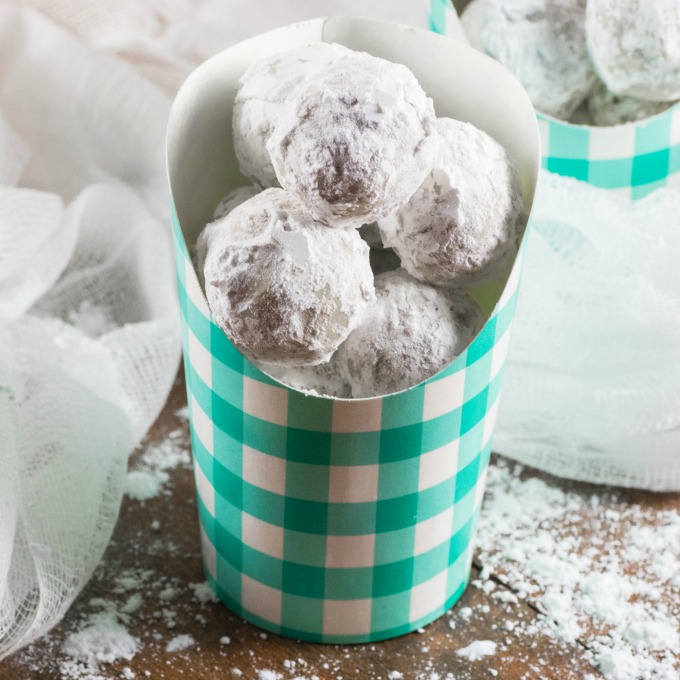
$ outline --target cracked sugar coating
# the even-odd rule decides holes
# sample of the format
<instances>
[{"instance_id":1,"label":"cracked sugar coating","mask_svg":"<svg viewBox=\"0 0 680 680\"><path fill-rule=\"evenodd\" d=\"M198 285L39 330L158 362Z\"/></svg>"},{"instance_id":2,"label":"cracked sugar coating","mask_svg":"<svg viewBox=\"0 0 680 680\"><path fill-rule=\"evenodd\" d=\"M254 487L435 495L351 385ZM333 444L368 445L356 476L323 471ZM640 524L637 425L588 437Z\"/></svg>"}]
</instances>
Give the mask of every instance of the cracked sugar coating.
<instances>
[{"instance_id":1,"label":"cracked sugar coating","mask_svg":"<svg viewBox=\"0 0 680 680\"><path fill-rule=\"evenodd\" d=\"M407 200L418 187L431 168L437 145L433 102L426 95L411 72L406 67L363 53L353 53L297 87L287 101L267 145L281 186L296 194L316 219L336 227L360 227L390 213Z\"/></svg>"},{"instance_id":2,"label":"cracked sugar coating","mask_svg":"<svg viewBox=\"0 0 680 680\"><path fill-rule=\"evenodd\" d=\"M595 85L596 76L588 55L585 34L585 0L473 0L462 15L462 24L472 45L505 65L521 82L537 110L565 121L580 105Z\"/></svg>"},{"instance_id":3,"label":"cracked sugar coating","mask_svg":"<svg viewBox=\"0 0 680 680\"><path fill-rule=\"evenodd\" d=\"M360 326L354 330L340 348L336 356L352 389L352 397L356 398L377 396L396 392L419 384L444 368L466 348L483 324L482 312L472 298L416 281L400 268L375 277L376 300L368 309Z\"/></svg>"},{"instance_id":4,"label":"cracked sugar coating","mask_svg":"<svg viewBox=\"0 0 680 680\"><path fill-rule=\"evenodd\" d=\"M294 196L280 189L268 189L243 203L222 220L211 225L212 234L208 241L204 269L206 295L214 320L240 351L250 358L271 363L290 365L318 364L327 361L360 320L365 309L374 299L374 285L368 257L369 249L356 231L330 229L312 219Z\"/></svg>"},{"instance_id":5,"label":"cracked sugar coating","mask_svg":"<svg viewBox=\"0 0 680 680\"><path fill-rule=\"evenodd\" d=\"M615 95L603 83L599 88L594 91L587 100L588 110L594 124L598 126L613 126L640 120L660 114L676 103L646 101L624 95Z\"/></svg>"},{"instance_id":6,"label":"cracked sugar coating","mask_svg":"<svg viewBox=\"0 0 680 680\"><path fill-rule=\"evenodd\" d=\"M588 47L596 70L612 92L650 101L672 101L680 98L680 2L676 0L589 0L586 13L586 28Z\"/></svg>"},{"instance_id":7,"label":"cracked sugar coating","mask_svg":"<svg viewBox=\"0 0 680 680\"><path fill-rule=\"evenodd\" d=\"M393 247L405 269L418 280L438 285L456 287L468 287L506 273L516 252L525 225L524 200L515 166L503 147L487 134L470 124L447 118L439 118L437 124L440 140L439 152L433 168L419 189L403 207L379 222L385 245Z\"/></svg>"},{"instance_id":8,"label":"cracked sugar coating","mask_svg":"<svg viewBox=\"0 0 680 680\"><path fill-rule=\"evenodd\" d=\"M289 94L301 83L352 52L341 45L321 42L274 55L255 64L240 78L234 104L232 126L235 152L243 174L262 187L275 187L279 186L266 146L267 140Z\"/></svg>"}]
</instances>

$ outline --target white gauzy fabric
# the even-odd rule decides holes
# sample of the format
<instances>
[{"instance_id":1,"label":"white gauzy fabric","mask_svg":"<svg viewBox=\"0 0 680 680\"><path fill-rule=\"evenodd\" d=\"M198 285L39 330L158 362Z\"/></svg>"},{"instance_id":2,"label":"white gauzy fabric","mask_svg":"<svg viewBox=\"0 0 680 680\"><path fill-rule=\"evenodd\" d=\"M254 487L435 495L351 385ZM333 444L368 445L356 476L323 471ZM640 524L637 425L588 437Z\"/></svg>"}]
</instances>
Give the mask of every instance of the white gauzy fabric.
<instances>
[{"instance_id":1,"label":"white gauzy fabric","mask_svg":"<svg viewBox=\"0 0 680 680\"><path fill-rule=\"evenodd\" d=\"M144 0L119 0L103 2L99 0L24 0L24 4L34 7L98 47L108 50L136 64L143 74L168 92L174 92L192 69L199 63L232 44L282 25L333 14L358 15L426 27L430 0L299 0Z\"/></svg>"},{"instance_id":2,"label":"white gauzy fabric","mask_svg":"<svg viewBox=\"0 0 680 680\"><path fill-rule=\"evenodd\" d=\"M164 139L171 94L198 63L239 40L283 24L329 14L358 14L425 26L428 0L287 0L147 0L24 0L22 8L0 2L0 659L40 636L58 622L92 573L110 537L120 505L127 456L162 407L175 374L179 355L179 334L169 229L169 207L164 166Z\"/></svg>"},{"instance_id":3,"label":"white gauzy fabric","mask_svg":"<svg viewBox=\"0 0 680 680\"><path fill-rule=\"evenodd\" d=\"M69 219L62 219L63 203L60 197L54 194L26 189L0 186L0 204L2 212L2 228L0 232L0 318L16 317L26 312L37 299L54 283L65 268L73 252L78 234L76 221Z\"/></svg>"},{"instance_id":4,"label":"white gauzy fabric","mask_svg":"<svg viewBox=\"0 0 680 680\"><path fill-rule=\"evenodd\" d=\"M634 203L575 180L544 173L539 184L539 200L534 205L518 306L494 444L497 451L560 476L592 482L664 490L680 490L680 213L680 192L664 189Z\"/></svg>"},{"instance_id":5,"label":"white gauzy fabric","mask_svg":"<svg viewBox=\"0 0 680 680\"><path fill-rule=\"evenodd\" d=\"M108 542L120 507L128 454L157 415L175 378L180 352L180 338L169 228L169 212L164 170L164 134L170 99L123 62L87 47L35 13L0 4L0 232L0 659L41 635L59 621L96 566Z\"/></svg>"}]
</instances>

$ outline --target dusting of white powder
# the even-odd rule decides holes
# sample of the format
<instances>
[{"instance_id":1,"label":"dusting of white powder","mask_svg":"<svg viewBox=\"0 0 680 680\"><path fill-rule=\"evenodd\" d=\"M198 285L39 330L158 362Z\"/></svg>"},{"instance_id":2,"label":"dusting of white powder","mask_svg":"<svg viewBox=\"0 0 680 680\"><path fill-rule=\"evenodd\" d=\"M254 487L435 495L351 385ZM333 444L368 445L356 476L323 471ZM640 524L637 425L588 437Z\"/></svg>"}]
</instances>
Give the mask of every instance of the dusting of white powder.
<instances>
[{"instance_id":1,"label":"dusting of white powder","mask_svg":"<svg viewBox=\"0 0 680 680\"><path fill-rule=\"evenodd\" d=\"M128 472L125 485L125 494L134 499L140 501L144 501L150 498L157 496L163 486L168 481L169 476L166 472L159 470L133 470Z\"/></svg>"},{"instance_id":2,"label":"dusting of white powder","mask_svg":"<svg viewBox=\"0 0 680 680\"><path fill-rule=\"evenodd\" d=\"M467 287L506 274L513 261L525 223L524 210L525 206L519 178L514 162L503 147L489 135L470 124L449 118L438 118L439 147L434 165L416 192L398 209L378 222L384 244L393 248L401 260L402 265L412 276L421 281L454 288Z\"/></svg>"},{"instance_id":3,"label":"dusting of white powder","mask_svg":"<svg viewBox=\"0 0 680 680\"><path fill-rule=\"evenodd\" d=\"M73 659L90 664L102 662L110 663L120 659L130 660L137 653L140 642L129 633L124 624L126 620L109 600L93 601L94 606L102 607L103 611L95 611L88 616L79 630L69 635L63 643L62 651Z\"/></svg>"},{"instance_id":4,"label":"dusting of white powder","mask_svg":"<svg viewBox=\"0 0 680 680\"><path fill-rule=\"evenodd\" d=\"M232 125L234 148L242 173L263 187L274 187L279 185L266 145L287 98L296 87L337 60L352 54L350 50L340 45L321 42L274 55L257 62L240 78L234 103Z\"/></svg>"},{"instance_id":5,"label":"dusting of white powder","mask_svg":"<svg viewBox=\"0 0 680 680\"><path fill-rule=\"evenodd\" d=\"M413 75L406 67L363 53L354 53L349 57L338 60L322 72L302 83L291 94L279 116L267 141L267 148L281 186L296 195L315 219L334 227L359 227L391 213L407 200L420 185L431 168L437 146L433 102L426 95Z\"/></svg>"},{"instance_id":6,"label":"dusting of white powder","mask_svg":"<svg viewBox=\"0 0 680 680\"><path fill-rule=\"evenodd\" d=\"M617 504L615 511L596 494L591 496L563 491L537 478L522 479L520 465L513 468L500 464L490 466L486 495L477 536L479 560L483 566L482 579L472 584L483 589L484 579L494 577L512 589L518 598L527 598L541 613L538 621L506 620L503 628L518 635L548 635L573 644L578 640L588 648L590 658L607 680L673 679L680 673L680 584L676 568L680 545L680 516L675 512L660 512L655 516L636 505ZM471 610L463 607L458 614L464 621L470 618Z\"/></svg>"},{"instance_id":7,"label":"dusting of white powder","mask_svg":"<svg viewBox=\"0 0 680 680\"><path fill-rule=\"evenodd\" d=\"M464 648L457 650L456 654L469 660L470 661L476 661L488 656L494 655L496 653L497 645L495 642L487 640L477 640Z\"/></svg>"},{"instance_id":8,"label":"dusting of white powder","mask_svg":"<svg viewBox=\"0 0 680 680\"><path fill-rule=\"evenodd\" d=\"M282 674L276 672L271 670L257 670L258 680L281 680Z\"/></svg>"},{"instance_id":9,"label":"dusting of white powder","mask_svg":"<svg viewBox=\"0 0 680 680\"><path fill-rule=\"evenodd\" d=\"M164 489L170 478L169 471L179 467L190 467L191 459L181 430L174 430L158 443L147 447L137 461L133 469L128 471L125 486L125 494L129 497L141 502L158 496Z\"/></svg>"},{"instance_id":10,"label":"dusting of white powder","mask_svg":"<svg viewBox=\"0 0 680 680\"><path fill-rule=\"evenodd\" d=\"M471 44L503 64L520 80L537 110L562 119L568 118L585 98L596 82L596 76L587 51L585 29L585 0L514 0L510 4L504 0L473 0L466 8L462 16L462 25Z\"/></svg>"},{"instance_id":11,"label":"dusting of white powder","mask_svg":"<svg viewBox=\"0 0 680 680\"><path fill-rule=\"evenodd\" d=\"M262 361L291 366L326 362L358 323L364 311L375 297L368 247L356 230L331 229L312 218L294 196L280 189L272 189L260 193L236 208L214 230L210 224L199 238L199 248L206 251L204 269L206 297L215 321L241 352Z\"/></svg>"},{"instance_id":12,"label":"dusting of white powder","mask_svg":"<svg viewBox=\"0 0 680 680\"><path fill-rule=\"evenodd\" d=\"M375 279L376 301L365 313L361 323L350 335L338 351L335 358L355 398L376 396L399 391L420 383L442 369L464 350L483 323L483 313L471 297L464 294L454 295L448 291L424 284L412 278L402 269L378 275Z\"/></svg>"},{"instance_id":13,"label":"dusting of white powder","mask_svg":"<svg viewBox=\"0 0 680 680\"><path fill-rule=\"evenodd\" d=\"M194 598L201 603L213 602L213 603L219 600L207 582L203 582L189 584L194 594Z\"/></svg>"},{"instance_id":14,"label":"dusting of white powder","mask_svg":"<svg viewBox=\"0 0 680 680\"><path fill-rule=\"evenodd\" d=\"M671 101L680 98L680 4L673 0L588 0L585 27L591 58L600 76L612 92L658 102Z\"/></svg>"},{"instance_id":15,"label":"dusting of white powder","mask_svg":"<svg viewBox=\"0 0 680 680\"><path fill-rule=\"evenodd\" d=\"M195 639L191 635L187 634L182 634L174 637L167 643L166 648L166 652L175 652L180 651L186 649L195 645L196 643Z\"/></svg>"},{"instance_id":16,"label":"dusting of white powder","mask_svg":"<svg viewBox=\"0 0 680 680\"><path fill-rule=\"evenodd\" d=\"M175 411L175 416L180 419L184 421L188 421L189 417L189 409L188 405L186 405L182 407Z\"/></svg>"},{"instance_id":17,"label":"dusting of white powder","mask_svg":"<svg viewBox=\"0 0 680 680\"><path fill-rule=\"evenodd\" d=\"M607 680L676 680L679 671L680 645L678 626L680 594L677 566L680 543L680 516L675 511L653 513L633 504L619 503L605 491L597 494L566 492L537 478L523 479L520 468L492 463L487 480L487 495L479 522L477 562L483 568L472 586L487 594L480 604L451 609L446 643L459 656L473 663L494 655L500 664L516 658L520 649L547 637L567 651L579 641L585 649L582 653ZM132 659L142 648L151 647L178 654L197 645L193 627L202 616L184 617L199 607L212 606L215 596L206 582L191 583L147 569L126 569L113 577L110 598L89 600L86 613L61 645L60 676L69 680L99 680L109 676L107 663ZM258 680L318 680L319 676L341 678L345 661L329 660L315 674L303 658L283 662L283 673L266 666L253 671ZM489 598L502 605L505 617L496 624L503 637L498 640L477 640L462 648L457 637L476 617L489 615ZM407 676L420 680L455 680L452 674L437 669L431 651L438 640L429 638L429 628L419 638L417 667ZM172 433L160 444L141 453L139 465L184 465L187 461L175 451L179 437ZM398 670L380 673L377 668L366 677L399 680L405 676ZM238 653L231 638L225 635L218 642L231 654ZM516 604L521 598L542 613L537 618L526 614L526 605ZM181 604L180 595L189 589L192 604ZM238 678L245 673L235 665L226 673ZM258 657L250 649L250 668L258 668ZM131 632L133 626L145 625L139 638ZM124 669L121 676L129 680L135 673ZM42 668L51 661L31 659ZM545 668L537 668L538 677L547 677ZM168 638L162 631L178 631ZM163 550L173 550L168 541Z\"/></svg>"},{"instance_id":18,"label":"dusting of white powder","mask_svg":"<svg viewBox=\"0 0 680 680\"><path fill-rule=\"evenodd\" d=\"M67 321L90 337L95 338L99 337L116 329L118 325L112 317L112 313L110 308L96 305L92 300L84 299L76 309L70 310L67 314Z\"/></svg>"}]
</instances>

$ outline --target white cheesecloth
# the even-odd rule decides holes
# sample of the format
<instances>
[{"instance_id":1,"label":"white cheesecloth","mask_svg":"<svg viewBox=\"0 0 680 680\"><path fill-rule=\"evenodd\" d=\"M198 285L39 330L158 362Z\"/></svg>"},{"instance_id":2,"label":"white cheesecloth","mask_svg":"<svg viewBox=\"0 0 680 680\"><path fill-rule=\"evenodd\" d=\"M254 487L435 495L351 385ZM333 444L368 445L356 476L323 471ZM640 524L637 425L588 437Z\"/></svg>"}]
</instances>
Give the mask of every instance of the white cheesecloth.
<instances>
[{"instance_id":1,"label":"white cheesecloth","mask_svg":"<svg viewBox=\"0 0 680 680\"><path fill-rule=\"evenodd\" d=\"M590 482L667 491L680 490L680 191L662 188L636 203L576 180L543 172L532 217L518 303L493 446L494 450L556 475Z\"/></svg>"},{"instance_id":2,"label":"white cheesecloth","mask_svg":"<svg viewBox=\"0 0 680 680\"><path fill-rule=\"evenodd\" d=\"M27 0L22 7L0 1L0 659L36 639L58 622L91 575L109 541L121 502L128 455L161 410L178 369L180 337L170 236L169 201L164 163L165 130L172 95L189 72L204 59L240 40L282 24L332 13L369 15L425 26L425 5L411 0L268 1L253 12L253 1L135 0Z\"/></svg>"}]
</instances>

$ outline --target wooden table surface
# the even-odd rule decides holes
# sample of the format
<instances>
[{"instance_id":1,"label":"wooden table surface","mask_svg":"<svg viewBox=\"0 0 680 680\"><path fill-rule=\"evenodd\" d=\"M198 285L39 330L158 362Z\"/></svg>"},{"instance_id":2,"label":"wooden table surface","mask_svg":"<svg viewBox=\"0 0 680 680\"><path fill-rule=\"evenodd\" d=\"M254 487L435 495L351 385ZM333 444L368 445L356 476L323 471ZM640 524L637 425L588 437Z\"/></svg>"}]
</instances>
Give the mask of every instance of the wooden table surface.
<instances>
[{"instance_id":1,"label":"wooden table surface","mask_svg":"<svg viewBox=\"0 0 680 680\"><path fill-rule=\"evenodd\" d=\"M602 677L588 661L588 640L566 644L546 635L517 635L510 640L502 624L512 607L512 618L530 622L540 616L529 598L512 604L483 589L470 586L453 610L421 632L378 644L351 646L324 646L298 642L263 632L230 613L223 605L202 597L202 576L193 474L186 462L166 471L170 475L163 492L143 502L125 497L112 541L96 574L54 633L0 665L0 680L55 680L65 678L191 678L196 680L239 677L246 679L272 680L278 676L262 672L280 673L282 678L360 679L417 678L454 680L498 677L507 680L542 678L565 680ZM131 660L100 665L97 674L69 674L68 658L61 653L62 640L96 609L99 598L122 605L131 595L120 576L131 576L140 596L126 624L131 634L140 640L140 649ZM175 453L189 451L186 420L180 409L186 402L183 381L180 376L161 416L132 460L131 467L157 443L171 441ZM539 473L525 470L524 475L538 477L559 488L600 494L602 502L639 503L643 508L680 510L680 496L629 491L616 494L587 485L558 481ZM457 655L456 651L477 640L497 641L500 652L475 662ZM192 645L180 651L166 651L167 644L181 634L192 636ZM475 615L466 621L459 615L468 606ZM476 559L472 579L479 577L480 565ZM507 588L501 577L496 579L497 589Z\"/></svg>"}]
</instances>

